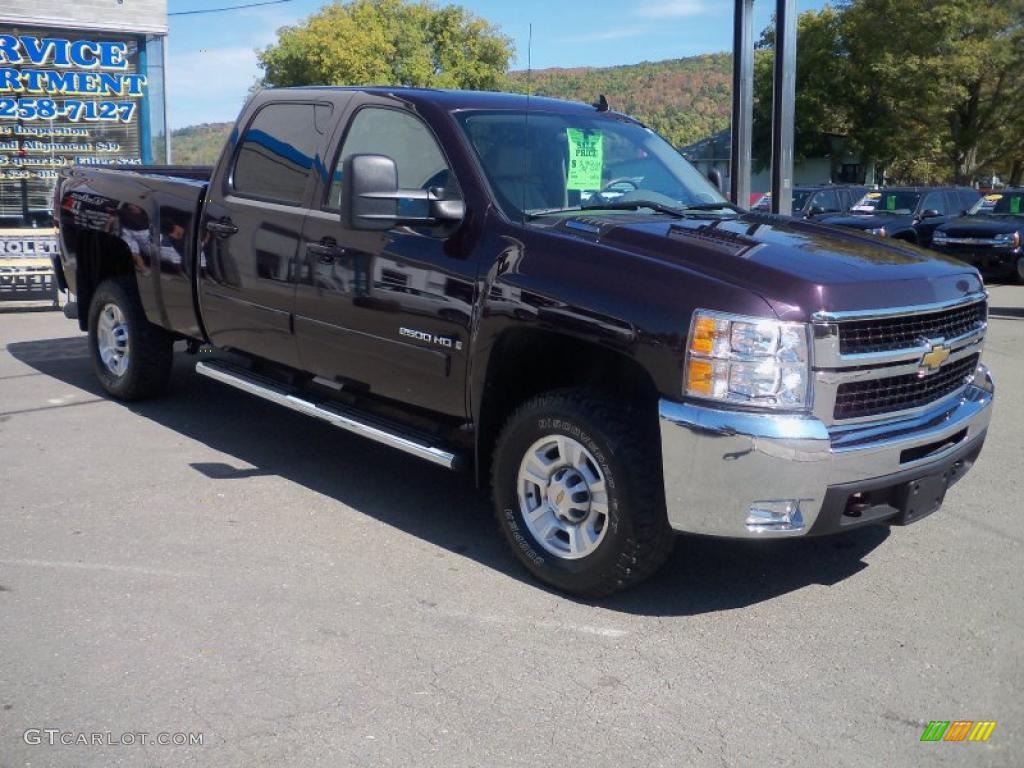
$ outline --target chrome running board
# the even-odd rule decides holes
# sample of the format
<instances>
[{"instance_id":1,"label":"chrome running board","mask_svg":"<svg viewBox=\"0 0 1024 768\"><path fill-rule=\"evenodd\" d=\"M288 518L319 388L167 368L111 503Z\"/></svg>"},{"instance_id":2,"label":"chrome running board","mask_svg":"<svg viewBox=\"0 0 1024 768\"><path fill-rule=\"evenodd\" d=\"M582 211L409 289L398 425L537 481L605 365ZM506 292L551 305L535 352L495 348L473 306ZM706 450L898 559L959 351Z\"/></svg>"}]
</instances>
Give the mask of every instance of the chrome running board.
<instances>
[{"instance_id":1,"label":"chrome running board","mask_svg":"<svg viewBox=\"0 0 1024 768\"><path fill-rule=\"evenodd\" d=\"M252 373L242 368L220 361L197 362L195 369L197 373L274 403L326 422L339 428L452 470L458 469L461 463L459 455L430 444L422 438L404 433L399 429L376 419L371 419L356 411L334 403L315 403L290 391L282 385Z\"/></svg>"}]
</instances>

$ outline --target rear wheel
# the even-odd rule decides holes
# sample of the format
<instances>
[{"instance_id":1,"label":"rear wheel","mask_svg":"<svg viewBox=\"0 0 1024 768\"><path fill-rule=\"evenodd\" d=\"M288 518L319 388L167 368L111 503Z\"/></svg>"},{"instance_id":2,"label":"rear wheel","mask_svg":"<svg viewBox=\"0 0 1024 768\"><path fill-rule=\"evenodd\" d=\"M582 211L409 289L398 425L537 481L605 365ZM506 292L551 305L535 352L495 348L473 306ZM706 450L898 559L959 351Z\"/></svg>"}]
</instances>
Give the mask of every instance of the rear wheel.
<instances>
[{"instance_id":1,"label":"rear wheel","mask_svg":"<svg viewBox=\"0 0 1024 768\"><path fill-rule=\"evenodd\" d=\"M94 370L104 389L114 397L125 400L138 400L160 394L169 382L173 351L173 337L163 329L149 322L146 318L133 280L130 276L107 279L97 287L90 304L88 330Z\"/></svg>"},{"instance_id":2,"label":"rear wheel","mask_svg":"<svg viewBox=\"0 0 1024 768\"><path fill-rule=\"evenodd\" d=\"M674 538L665 513L663 483L656 431L638 424L637 414L627 415L622 405L600 394L584 390L562 390L538 396L521 406L509 419L500 436L494 459L492 483L498 523L518 558L535 577L559 589L584 596L605 596L636 584L653 574L670 554Z\"/></svg>"}]
</instances>

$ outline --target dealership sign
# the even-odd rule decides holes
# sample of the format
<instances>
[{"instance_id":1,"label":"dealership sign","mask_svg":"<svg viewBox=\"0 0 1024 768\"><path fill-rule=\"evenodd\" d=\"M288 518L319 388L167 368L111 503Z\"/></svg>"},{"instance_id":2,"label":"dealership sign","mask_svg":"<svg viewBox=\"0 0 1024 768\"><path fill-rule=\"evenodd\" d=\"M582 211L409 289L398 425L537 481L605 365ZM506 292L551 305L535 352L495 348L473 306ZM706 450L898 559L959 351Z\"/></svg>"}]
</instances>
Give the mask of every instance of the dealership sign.
<instances>
[{"instance_id":1,"label":"dealership sign","mask_svg":"<svg viewBox=\"0 0 1024 768\"><path fill-rule=\"evenodd\" d=\"M58 249L57 238L53 235L40 236L22 235L8 235L0 234L0 259L12 259L16 258L29 259L49 259L51 254L56 254Z\"/></svg>"},{"instance_id":2,"label":"dealership sign","mask_svg":"<svg viewBox=\"0 0 1024 768\"><path fill-rule=\"evenodd\" d=\"M0 182L27 179L54 179L58 168L68 163L91 164L140 163L139 102L145 96L146 78L138 68L138 42L128 39L104 40L66 35L0 33Z\"/></svg>"},{"instance_id":3,"label":"dealership sign","mask_svg":"<svg viewBox=\"0 0 1024 768\"><path fill-rule=\"evenodd\" d=\"M0 275L0 298L11 298L11 293L22 293L28 288L39 288L37 271L45 269L57 244L52 234L42 235L53 223L54 190L61 168L70 165L141 164L148 126L144 39L136 36L8 26L0 28ZM46 286L52 289L52 270Z\"/></svg>"}]
</instances>

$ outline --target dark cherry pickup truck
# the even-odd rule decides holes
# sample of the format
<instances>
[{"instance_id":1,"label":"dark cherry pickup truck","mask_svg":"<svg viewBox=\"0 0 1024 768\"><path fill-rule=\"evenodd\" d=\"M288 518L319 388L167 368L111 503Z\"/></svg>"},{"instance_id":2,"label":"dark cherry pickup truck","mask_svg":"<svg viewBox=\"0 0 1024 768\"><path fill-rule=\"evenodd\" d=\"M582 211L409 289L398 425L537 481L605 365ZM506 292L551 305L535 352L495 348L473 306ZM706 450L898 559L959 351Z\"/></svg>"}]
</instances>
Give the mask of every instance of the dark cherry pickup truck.
<instances>
[{"instance_id":1,"label":"dark cherry pickup truck","mask_svg":"<svg viewBox=\"0 0 1024 768\"><path fill-rule=\"evenodd\" d=\"M138 400L166 388L176 339L194 353L205 343L225 352L196 362L197 373L452 470L464 467L492 489L498 524L520 560L538 578L570 593L603 596L653 574L671 550L674 532L769 539L837 532L872 523L907 524L935 511L980 453L989 422L995 387L980 359L987 321L986 293L974 267L908 244L808 222L743 211L730 204L666 142L641 123L606 108L515 95L388 88L322 88L263 90L246 105L215 168L69 168L59 183L60 278L74 293L100 381L113 397Z\"/></svg>"}]
</instances>

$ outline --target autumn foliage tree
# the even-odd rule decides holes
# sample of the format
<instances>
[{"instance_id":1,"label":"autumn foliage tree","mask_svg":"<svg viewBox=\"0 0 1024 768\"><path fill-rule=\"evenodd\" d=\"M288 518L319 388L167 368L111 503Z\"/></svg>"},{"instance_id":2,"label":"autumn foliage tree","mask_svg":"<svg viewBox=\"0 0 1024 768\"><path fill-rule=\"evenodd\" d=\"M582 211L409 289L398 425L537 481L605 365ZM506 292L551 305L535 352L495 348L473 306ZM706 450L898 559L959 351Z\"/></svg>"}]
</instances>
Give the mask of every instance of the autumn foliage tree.
<instances>
[{"instance_id":1,"label":"autumn foliage tree","mask_svg":"<svg viewBox=\"0 0 1024 768\"><path fill-rule=\"evenodd\" d=\"M843 0L836 6L802 13L798 21L796 126L798 155L817 132L842 132L864 162L874 162L892 180L906 182L970 182L979 172L997 168L1008 174L1024 160L1024 118L1024 0ZM756 64L755 87L758 108L754 139L765 156L771 100L771 55L764 49ZM761 48L772 48L771 31L762 36Z\"/></svg>"},{"instance_id":2,"label":"autumn foliage tree","mask_svg":"<svg viewBox=\"0 0 1024 768\"><path fill-rule=\"evenodd\" d=\"M274 87L320 84L347 85L377 84L470 89L498 89L503 83L513 52L512 40L502 35L496 27L457 5L438 6L425 0L410 3L402 0L356 0L328 4L298 25L279 28L277 42L256 53L263 72L261 86Z\"/></svg>"}]
</instances>

